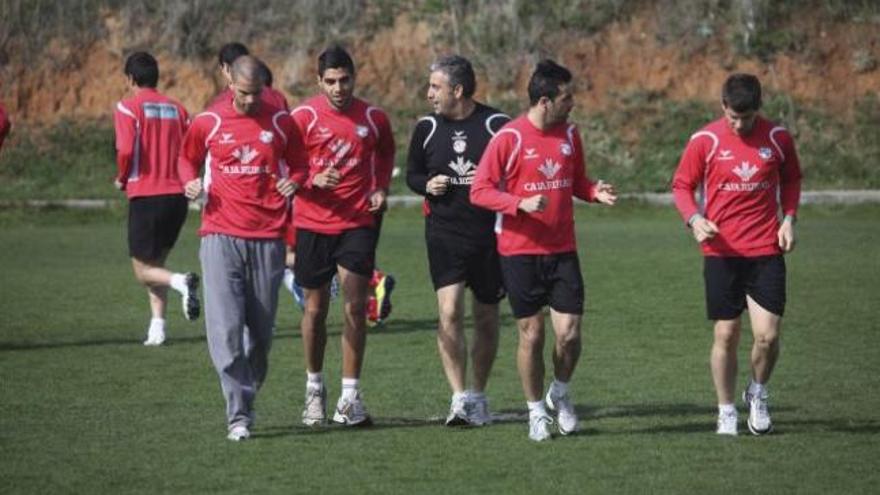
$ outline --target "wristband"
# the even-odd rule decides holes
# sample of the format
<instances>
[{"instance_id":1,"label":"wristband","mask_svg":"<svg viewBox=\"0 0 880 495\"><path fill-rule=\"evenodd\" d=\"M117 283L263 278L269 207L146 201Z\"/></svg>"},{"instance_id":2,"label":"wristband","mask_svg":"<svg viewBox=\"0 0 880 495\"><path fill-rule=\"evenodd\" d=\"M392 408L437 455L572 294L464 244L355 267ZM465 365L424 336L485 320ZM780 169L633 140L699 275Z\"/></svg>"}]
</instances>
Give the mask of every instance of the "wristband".
<instances>
[{"instance_id":1,"label":"wristband","mask_svg":"<svg viewBox=\"0 0 880 495\"><path fill-rule=\"evenodd\" d=\"M699 213L695 213L688 219L687 224L688 227L692 227L693 223L697 220L703 218L703 216Z\"/></svg>"},{"instance_id":2,"label":"wristband","mask_svg":"<svg viewBox=\"0 0 880 495\"><path fill-rule=\"evenodd\" d=\"M785 215L783 219L783 221L790 221L790 222L793 226L796 222L796 217L793 215Z\"/></svg>"}]
</instances>

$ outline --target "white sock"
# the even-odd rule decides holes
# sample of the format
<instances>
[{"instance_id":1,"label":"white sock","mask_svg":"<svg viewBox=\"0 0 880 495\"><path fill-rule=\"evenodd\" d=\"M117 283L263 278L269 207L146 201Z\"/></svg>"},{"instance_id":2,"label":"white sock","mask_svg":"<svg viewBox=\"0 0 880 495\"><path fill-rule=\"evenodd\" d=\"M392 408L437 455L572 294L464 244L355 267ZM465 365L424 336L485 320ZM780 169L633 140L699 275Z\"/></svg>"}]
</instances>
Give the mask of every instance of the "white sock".
<instances>
[{"instance_id":1,"label":"white sock","mask_svg":"<svg viewBox=\"0 0 880 495\"><path fill-rule=\"evenodd\" d=\"M567 395L568 391L568 382L562 382L556 379L554 379L550 386L550 390L551 394L555 397L561 397Z\"/></svg>"},{"instance_id":2,"label":"white sock","mask_svg":"<svg viewBox=\"0 0 880 495\"><path fill-rule=\"evenodd\" d=\"M289 268L285 268L282 281L283 285L286 289L292 293L293 291L294 276L293 271Z\"/></svg>"},{"instance_id":3,"label":"white sock","mask_svg":"<svg viewBox=\"0 0 880 495\"><path fill-rule=\"evenodd\" d=\"M342 397L345 399L354 399L358 393L359 385L359 379L355 378L342 378Z\"/></svg>"},{"instance_id":4,"label":"white sock","mask_svg":"<svg viewBox=\"0 0 880 495\"><path fill-rule=\"evenodd\" d=\"M172 273L170 281L170 287L176 291L182 294L186 293L188 289L186 283L186 278L185 274L177 273Z\"/></svg>"},{"instance_id":5,"label":"white sock","mask_svg":"<svg viewBox=\"0 0 880 495\"><path fill-rule=\"evenodd\" d=\"M755 397L761 397L766 394L766 389L765 385L752 380L749 386L748 393Z\"/></svg>"},{"instance_id":6,"label":"white sock","mask_svg":"<svg viewBox=\"0 0 880 495\"><path fill-rule=\"evenodd\" d=\"M736 409L734 404L719 404L718 407L719 412L719 416L736 415L737 413Z\"/></svg>"},{"instance_id":7,"label":"white sock","mask_svg":"<svg viewBox=\"0 0 880 495\"><path fill-rule=\"evenodd\" d=\"M452 401L454 402L458 400L467 400L469 396L469 394L467 390L466 390L462 392L453 393L452 397Z\"/></svg>"},{"instance_id":8,"label":"white sock","mask_svg":"<svg viewBox=\"0 0 880 495\"><path fill-rule=\"evenodd\" d=\"M165 319L163 318L151 318L150 323L150 328L158 328L164 330L165 326Z\"/></svg>"},{"instance_id":9,"label":"white sock","mask_svg":"<svg viewBox=\"0 0 880 495\"><path fill-rule=\"evenodd\" d=\"M323 386L323 372L317 372L313 373L307 371L307 389L316 389L320 390Z\"/></svg>"},{"instance_id":10,"label":"white sock","mask_svg":"<svg viewBox=\"0 0 880 495\"><path fill-rule=\"evenodd\" d=\"M527 404L530 415L547 415L543 400L533 401L527 401Z\"/></svg>"}]
</instances>

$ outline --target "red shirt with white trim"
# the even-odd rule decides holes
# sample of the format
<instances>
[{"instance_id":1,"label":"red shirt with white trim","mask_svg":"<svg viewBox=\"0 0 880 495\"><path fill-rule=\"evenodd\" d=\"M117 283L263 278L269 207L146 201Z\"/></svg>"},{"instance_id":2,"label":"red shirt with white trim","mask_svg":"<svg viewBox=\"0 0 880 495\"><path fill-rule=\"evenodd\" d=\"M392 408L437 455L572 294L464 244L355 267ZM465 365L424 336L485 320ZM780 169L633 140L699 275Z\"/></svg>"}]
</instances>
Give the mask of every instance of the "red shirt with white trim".
<instances>
[{"instance_id":1,"label":"red shirt with white trim","mask_svg":"<svg viewBox=\"0 0 880 495\"><path fill-rule=\"evenodd\" d=\"M177 161L183 136L187 128L189 117L185 109L179 102L164 95L153 88L140 88L135 95L118 102L114 112L114 123L116 139L117 179L121 182L129 198L183 193L183 186L178 176Z\"/></svg>"},{"instance_id":2,"label":"red shirt with white trim","mask_svg":"<svg viewBox=\"0 0 880 495\"><path fill-rule=\"evenodd\" d=\"M505 126L495 135L482 155L470 193L471 203L499 213L496 228L499 253L504 256L557 254L576 251L574 224L573 197L592 202L595 195L594 184L587 178L582 142L575 124L563 123L544 130L537 129L523 114ZM544 211L528 213L518 210L520 200L542 193L548 200Z\"/></svg>"},{"instance_id":3,"label":"red shirt with white trim","mask_svg":"<svg viewBox=\"0 0 880 495\"><path fill-rule=\"evenodd\" d=\"M801 171L793 140L786 129L758 116L750 133L743 137L732 131L723 117L709 124L693 135L685 149L673 178L672 189L676 207L686 222L698 213L718 225L719 233L712 239L701 243L703 255L711 256L751 257L780 254L777 237L780 207L783 215L796 215L801 191ZM693 194L699 187L703 204L699 206Z\"/></svg>"},{"instance_id":4,"label":"red shirt with white trim","mask_svg":"<svg viewBox=\"0 0 880 495\"><path fill-rule=\"evenodd\" d=\"M230 100L218 104L195 117L184 139L179 161L180 177L184 184L196 178L203 162L206 168L203 184L206 198L199 235L203 236L215 233L250 239L282 238L287 218L287 201L276 189L278 178L288 177L300 185L306 177L306 160L300 135L288 114L269 105L260 105L253 116L237 114Z\"/></svg>"},{"instance_id":5,"label":"red shirt with white trim","mask_svg":"<svg viewBox=\"0 0 880 495\"><path fill-rule=\"evenodd\" d=\"M354 228L374 225L375 215L368 211L370 194L378 189L388 190L394 163L395 146L389 120L384 111L354 97L347 110L340 111L331 106L324 95L319 95L309 99L290 113L304 137L309 159L309 178L295 197L293 223L295 227L324 234L336 234ZM311 178L329 167L334 167L342 174L339 184L330 190L312 187Z\"/></svg>"}]
</instances>

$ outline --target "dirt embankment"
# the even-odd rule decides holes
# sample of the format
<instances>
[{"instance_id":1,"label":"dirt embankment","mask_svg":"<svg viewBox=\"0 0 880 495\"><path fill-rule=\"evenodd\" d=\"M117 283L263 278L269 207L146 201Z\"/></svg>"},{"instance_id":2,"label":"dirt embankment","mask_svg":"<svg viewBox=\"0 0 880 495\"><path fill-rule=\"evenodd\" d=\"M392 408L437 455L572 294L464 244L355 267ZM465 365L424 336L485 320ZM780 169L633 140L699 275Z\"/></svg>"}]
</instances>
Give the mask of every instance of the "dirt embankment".
<instances>
[{"instance_id":1,"label":"dirt embankment","mask_svg":"<svg viewBox=\"0 0 880 495\"><path fill-rule=\"evenodd\" d=\"M795 98L837 112L849 112L861 96L880 93L880 70L873 61L880 60L880 35L875 24L836 24L817 18L799 19L793 29L805 34L803 47L796 53L780 52L767 62L735 54L727 40L731 37L720 33L701 48L686 55L679 42L658 42L657 28L648 14L610 25L594 35L580 38L552 37L544 40L549 52L575 71L581 82L577 100L592 109L613 109L620 97L638 90L677 100L694 99L716 101L721 83L730 71L756 72L771 92L783 92ZM39 60L25 60L13 54L4 70L0 97L15 121L38 125L51 124L63 118L94 119L110 117L114 103L126 94L121 69L126 40L112 14L104 20L109 35L84 50L73 48L59 39L48 42ZM422 97L426 67L438 52L449 51L432 43L431 27L401 15L391 28L378 32L352 49L359 67L359 86L374 101L387 107L418 105ZM181 100L192 111L197 111L221 88L214 59L199 61L177 58L165 53L157 53L162 74L160 89ZM295 102L313 90L314 54L297 53L278 56L260 40L253 40L252 47L274 69L278 86ZM480 74L482 98L521 98L531 63L522 60L515 83L492 81L492 74Z\"/></svg>"}]
</instances>

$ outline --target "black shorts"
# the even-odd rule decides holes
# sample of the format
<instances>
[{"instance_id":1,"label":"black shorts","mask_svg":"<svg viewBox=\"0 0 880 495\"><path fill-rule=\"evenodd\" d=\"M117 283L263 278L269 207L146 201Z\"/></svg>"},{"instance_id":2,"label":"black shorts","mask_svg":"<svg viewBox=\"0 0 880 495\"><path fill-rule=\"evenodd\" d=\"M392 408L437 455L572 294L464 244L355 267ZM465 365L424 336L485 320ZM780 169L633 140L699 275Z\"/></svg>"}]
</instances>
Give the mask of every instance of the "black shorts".
<instances>
[{"instance_id":1,"label":"black shorts","mask_svg":"<svg viewBox=\"0 0 880 495\"><path fill-rule=\"evenodd\" d=\"M375 251L377 232L373 227L362 227L344 231L339 234L322 234L300 228L296 231L296 253L294 267L294 272L297 283L303 287L310 289L317 289L330 282L337 269L337 265L355 273L370 278L373 273L375 262Z\"/></svg>"},{"instance_id":2,"label":"black shorts","mask_svg":"<svg viewBox=\"0 0 880 495\"><path fill-rule=\"evenodd\" d=\"M188 209L188 203L184 195L180 194L138 197L131 199L129 203L128 236L130 257L144 261L154 261L159 259L167 253L175 244L186 218Z\"/></svg>"},{"instance_id":3,"label":"black shorts","mask_svg":"<svg viewBox=\"0 0 880 495\"><path fill-rule=\"evenodd\" d=\"M707 316L709 320L730 320L738 318L747 306L746 297L748 295L763 308L776 315L783 316L786 299L786 267L783 255L772 255L751 258L737 257L722 257L708 256L704 258L704 273Z\"/></svg>"},{"instance_id":4,"label":"black shorts","mask_svg":"<svg viewBox=\"0 0 880 495\"><path fill-rule=\"evenodd\" d=\"M584 285L576 252L548 255L520 255L500 257L503 278L514 317L518 319L535 315L545 306L549 305L554 310L561 313L582 315L584 305Z\"/></svg>"},{"instance_id":5,"label":"black shorts","mask_svg":"<svg viewBox=\"0 0 880 495\"><path fill-rule=\"evenodd\" d=\"M504 289L498 253L494 242L485 243L475 242L465 238L444 234L426 232L426 241L430 273L435 291L443 287L463 282L472 289L475 299L484 304L497 304L504 296Z\"/></svg>"}]
</instances>

